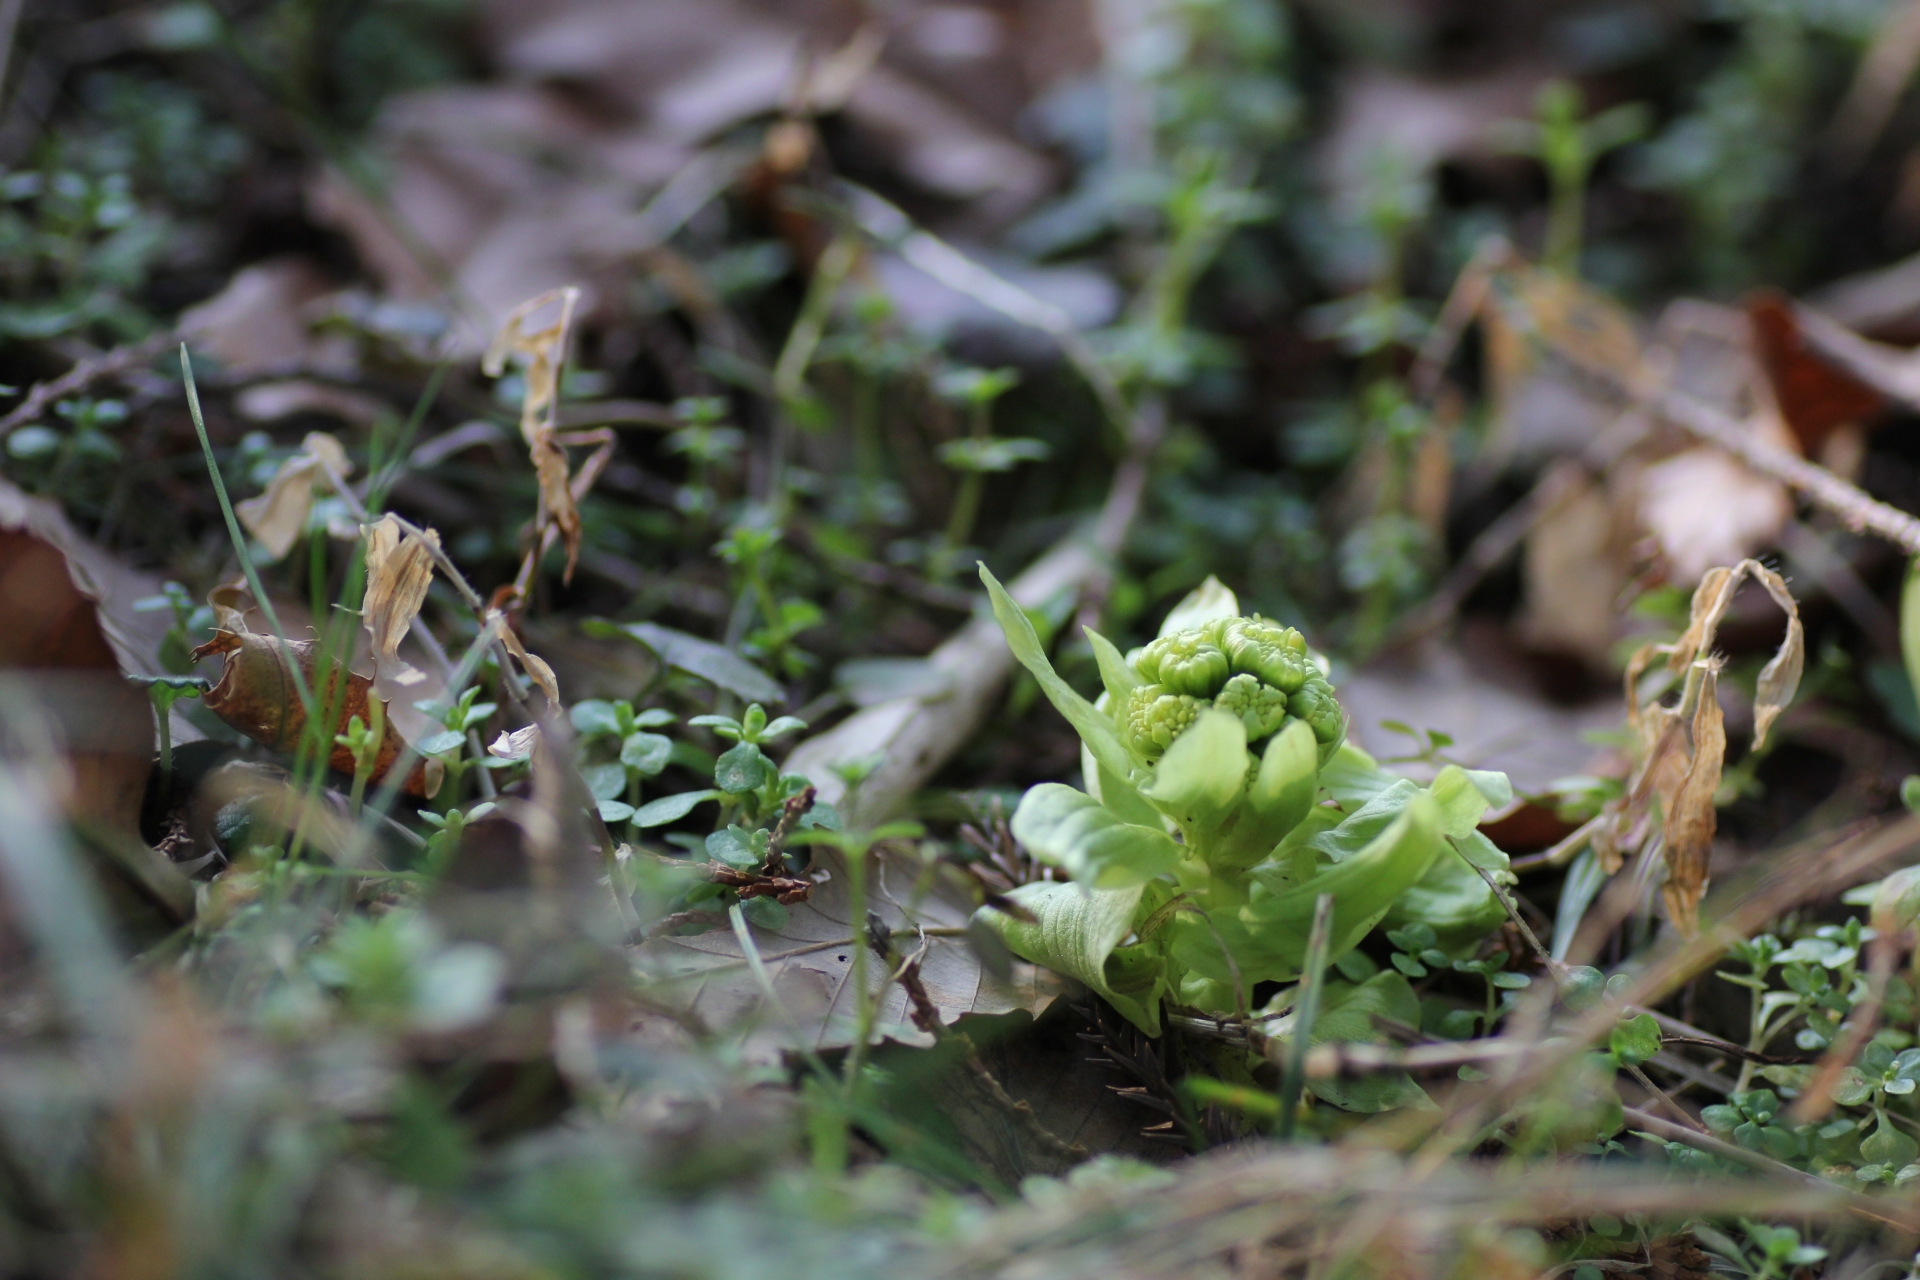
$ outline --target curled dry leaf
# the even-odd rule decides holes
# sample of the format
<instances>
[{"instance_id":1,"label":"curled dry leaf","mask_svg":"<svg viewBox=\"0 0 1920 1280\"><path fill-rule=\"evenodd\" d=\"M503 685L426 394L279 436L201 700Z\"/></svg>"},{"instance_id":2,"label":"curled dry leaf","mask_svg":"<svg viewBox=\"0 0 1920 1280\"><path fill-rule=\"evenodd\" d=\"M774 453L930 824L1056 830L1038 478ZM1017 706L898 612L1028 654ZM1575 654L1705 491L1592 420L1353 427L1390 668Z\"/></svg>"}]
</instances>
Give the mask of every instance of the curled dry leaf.
<instances>
[{"instance_id":1,"label":"curled dry leaf","mask_svg":"<svg viewBox=\"0 0 1920 1280\"><path fill-rule=\"evenodd\" d=\"M398 647L421 608L432 579L434 550L439 547L439 536L432 528L403 534L398 519L389 513L373 525L363 526L366 542L367 587L363 609L365 624L372 640L375 664L382 675L404 685L419 683L425 675L399 657Z\"/></svg>"},{"instance_id":2,"label":"curled dry leaf","mask_svg":"<svg viewBox=\"0 0 1920 1280\"><path fill-rule=\"evenodd\" d=\"M297 539L305 532L312 510L316 488L332 489L333 479L348 475L352 467L341 444L332 436L313 432L304 439L301 451L284 461L261 495L236 504L234 510L239 519L275 560L285 557Z\"/></svg>"},{"instance_id":3,"label":"curled dry leaf","mask_svg":"<svg viewBox=\"0 0 1920 1280\"><path fill-rule=\"evenodd\" d=\"M1666 815L1668 877L1662 892L1670 917L1685 936L1692 936L1698 930L1698 907L1708 885L1710 851L1718 820L1714 800L1721 778L1726 744L1723 715L1717 699L1718 663L1706 662L1692 725L1693 750L1691 763Z\"/></svg>"},{"instance_id":4,"label":"curled dry leaf","mask_svg":"<svg viewBox=\"0 0 1920 1280\"><path fill-rule=\"evenodd\" d=\"M298 746L308 719L293 664L321 707L338 702L338 714L328 732L331 768L351 775L356 767L351 750L331 740L345 731L353 716L371 724L372 683L336 659L329 662L325 680L318 675L318 647L313 641L291 641L250 631L239 603L246 597L243 587L223 586L208 594L217 621L214 638L191 653L195 661L217 653L225 658L221 678L203 698L205 705L232 727L272 749L291 753ZM391 727L382 740L370 778L376 783L385 782L404 746ZM401 785L409 795L428 796L438 787L425 764L416 766Z\"/></svg>"},{"instance_id":5,"label":"curled dry leaf","mask_svg":"<svg viewBox=\"0 0 1920 1280\"><path fill-rule=\"evenodd\" d=\"M551 666L540 657L529 652L511 625L503 618L498 629L504 643L546 698L552 707L559 709L561 702L555 674Z\"/></svg>"},{"instance_id":6,"label":"curled dry leaf","mask_svg":"<svg viewBox=\"0 0 1920 1280\"><path fill-rule=\"evenodd\" d=\"M519 306L509 316L483 358L482 369L489 377L499 377L510 359L521 367L525 381L520 427L539 481L540 512L535 531L536 547L550 524L559 531L567 550L566 580L570 580L577 560L581 534L579 512L570 487L569 463L555 430L560 371L563 365L569 328L581 291L572 286L542 293ZM529 329L531 317L551 307L557 307L558 317L544 328Z\"/></svg>"},{"instance_id":7,"label":"curled dry leaf","mask_svg":"<svg viewBox=\"0 0 1920 1280\"><path fill-rule=\"evenodd\" d=\"M1756 688L1754 750L1763 746L1773 723L1794 697L1804 669L1804 631L1795 600L1782 575L1751 558L1730 569L1721 567L1707 571L1694 595L1688 629L1668 651L1668 667L1675 672L1684 670L1711 650L1718 627L1743 580L1749 576L1758 581L1787 616L1787 628L1780 646L1761 674Z\"/></svg>"},{"instance_id":8,"label":"curled dry leaf","mask_svg":"<svg viewBox=\"0 0 1920 1280\"><path fill-rule=\"evenodd\" d=\"M496 758L508 760L530 759L540 736L538 725L529 725L513 731L503 731L488 748L488 753Z\"/></svg>"}]
</instances>

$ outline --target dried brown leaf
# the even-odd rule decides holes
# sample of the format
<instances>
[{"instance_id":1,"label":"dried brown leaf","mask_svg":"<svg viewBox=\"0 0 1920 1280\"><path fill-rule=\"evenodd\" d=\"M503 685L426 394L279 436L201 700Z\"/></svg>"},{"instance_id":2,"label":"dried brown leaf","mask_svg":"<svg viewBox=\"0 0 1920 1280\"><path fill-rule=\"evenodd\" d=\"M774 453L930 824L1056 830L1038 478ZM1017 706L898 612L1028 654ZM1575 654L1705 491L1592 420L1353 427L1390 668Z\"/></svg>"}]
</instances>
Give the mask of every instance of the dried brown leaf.
<instances>
[{"instance_id":1,"label":"dried brown leaf","mask_svg":"<svg viewBox=\"0 0 1920 1280\"><path fill-rule=\"evenodd\" d=\"M239 603L244 594L241 588L225 585L208 595L218 623L213 639L192 652L195 661L217 653L225 658L221 678L204 697L204 704L230 726L274 750L290 753L297 748L308 722L294 673L295 664L320 707L338 701L339 712L328 735L331 768L351 775L356 766L350 749L331 740L344 732L353 716L371 724L372 682L334 659L322 681L318 671L318 647L313 641L291 641L250 631ZM403 748L402 739L390 726L381 743L371 776L375 784L385 782ZM416 765L402 785L407 794L426 796L436 787L424 765Z\"/></svg>"},{"instance_id":2,"label":"dried brown leaf","mask_svg":"<svg viewBox=\"0 0 1920 1280\"><path fill-rule=\"evenodd\" d=\"M570 286L543 293L521 304L509 316L483 358L482 369L490 378L502 375L510 359L521 367L525 381L520 427L539 481L541 512L534 537L538 547L549 524L558 530L568 551L564 579L569 581L577 562L581 532L579 513L571 490L568 458L555 432L560 373L564 362L568 333L581 290ZM528 328L532 316L557 307L557 319L538 330Z\"/></svg>"},{"instance_id":3,"label":"dried brown leaf","mask_svg":"<svg viewBox=\"0 0 1920 1280\"><path fill-rule=\"evenodd\" d=\"M1668 659L1669 669L1676 672L1684 670L1692 664L1698 654L1711 650L1717 627L1730 603L1739 582L1736 570L1723 567L1714 567L1703 575L1692 598L1688 628L1669 650Z\"/></svg>"},{"instance_id":4,"label":"dried brown leaf","mask_svg":"<svg viewBox=\"0 0 1920 1280\"><path fill-rule=\"evenodd\" d=\"M1670 917L1685 936L1692 936L1698 930L1698 907L1708 885L1710 852L1718 818L1713 799L1721 781L1726 742L1723 716L1717 698L1718 665L1710 662L1703 671L1692 728L1693 745L1692 762L1665 818L1668 876L1662 892Z\"/></svg>"},{"instance_id":5,"label":"dried brown leaf","mask_svg":"<svg viewBox=\"0 0 1920 1280\"><path fill-rule=\"evenodd\" d=\"M431 582L433 567L432 551L440 546L437 532L431 529L403 534L398 519L389 513L373 525L364 526L368 582L363 609L365 624L371 638L377 671L403 685L419 683L425 675L399 657L398 647L421 608Z\"/></svg>"},{"instance_id":6,"label":"dried brown leaf","mask_svg":"<svg viewBox=\"0 0 1920 1280\"><path fill-rule=\"evenodd\" d=\"M1674 578L1684 583L1712 566L1742 559L1771 542L1792 513L1792 501L1783 482L1758 473L1717 447L1708 445L1680 452L1646 467L1639 480L1638 519L1658 542Z\"/></svg>"},{"instance_id":7,"label":"dried brown leaf","mask_svg":"<svg viewBox=\"0 0 1920 1280\"><path fill-rule=\"evenodd\" d=\"M1781 645L1758 678L1754 707L1755 721L1753 749L1757 750L1763 745L1772 724L1795 696L1804 668L1804 633L1796 602L1782 577L1771 569L1756 565L1752 571L1766 588L1773 599L1788 615L1787 629Z\"/></svg>"},{"instance_id":8,"label":"dried brown leaf","mask_svg":"<svg viewBox=\"0 0 1920 1280\"><path fill-rule=\"evenodd\" d=\"M235 505L234 511L244 525L275 560L283 558L305 531L312 511L316 488L331 489L330 475L343 478L351 472L351 464L342 446L333 436L312 432L304 439L301 452L285 460L262 493Z\"/></svg>"},{"instance_id":9,"label":"dried brown leaf","mask_svg":"<svg viewBox=\"0 0 1920 1280\"><path fill-rule=\"evenodd\" d=\"M558 708L562 705L555 675L550 665L536 655L530 653L511 626L502 624L500 634L508 649L521 664L529 676L554 708Z\"/></svg>"}]
</instances>

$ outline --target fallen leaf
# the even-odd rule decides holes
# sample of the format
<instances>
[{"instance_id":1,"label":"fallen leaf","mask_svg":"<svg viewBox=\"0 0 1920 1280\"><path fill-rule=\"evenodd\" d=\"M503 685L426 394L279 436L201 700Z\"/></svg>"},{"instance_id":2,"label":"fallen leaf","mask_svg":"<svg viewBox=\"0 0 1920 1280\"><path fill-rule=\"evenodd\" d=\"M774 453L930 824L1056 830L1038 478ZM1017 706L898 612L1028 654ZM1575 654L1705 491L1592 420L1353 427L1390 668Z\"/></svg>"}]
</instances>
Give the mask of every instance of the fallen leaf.
<instances>
[{"instance_id":1,"label":"fallen leaf","mask_svg":"<svg viewBox=\"0 0 1920 1280\"><path fill-rule=\"evenodd\" d=\"M1687 450L1648 466L1641 474L1640 517L1649 531L1658 539L1673 579L1682 582L1695 579L1712 565L1739 561L1771 543L1792 513L1792 501L1783 483L1755 472L1719 448L1705 446Z\"/></svg>"},{"instance_id":2,"label":"fallen leaf","mask_svg":"<svg viewBox=\"0 0 1920 1280\"><path fill-rule=\"evenodd\" d=\"M511 731L503 731L488 748L488 753L497 758L509 760L523 760L531 756L539 736L539 727L536 723Z\"/></svg>"},{"instance_id":3,"label":"fallen leaf","mask_svg":"<svg viewBox=\"0 0 1920 1280\"><path fill-rule=\"evenodd\" d=\"M438 533L431 529L402 534L398 519L390 513L374 524L365 526L367 585L363 608L365 624L373 643L374 662L380 675L403 685L418 684L425 675L399 657L398 648L425 600L433 572L432 550L439 547Z\"/></svg>"},{"instance_id":4,"label":"fallen leaf","mask_svg":"<svg viewBox=\"0 0 1920 1280\"><path fill-rule=\"evenodd\" d=\"M351 471L351 463L337 439L324 433L310 433L303 441L301 451L285 460L261 494L234 505L234 512L275 561L286 556L296 540L306 532L316 490L331 490L334 478L345 478Z\"/></svg>"},{"instance_id":5,"label":"fallen leaf","mask_svg":"<svg viewBox=\"0 0 1920 1280\"><path fill-rule=\"evenodd\" d=\"M1718 820L1714 800L1721 779L1726 745L1723 715L1717 699L1718 665L1709 663L1702 677L1692 728L1693 749L1691 763L1667 813L1665 826L1668 874L1662 893L1670 916L1682 934L1691 937L1698 931L1698 906L1708 886L1710 852Z\"/></svg>"},{"instance_id":6,"label":"fallen leaf","mask_svg":"<svg viewBox=\"0 0 1920 1280\"><path fill-rule=\"evenodd\" d=\"M1830 436L1842 426L1866 424L1886 408L1886 398L1823 356L1803 336L1793 301L1776 291L1762 291L1750 296L1746 305L1756 356L1771 386L1775 403L1806 457L1819 458Z\"/></svg>"},{"instance_id":7,"label":"fallen leaf","mask_svg":"<svg viewBox=\"0 0 1920 1280\"><path fill-rule=\"evenodd\" d=\"M56 504L31 497L0 480L0 629L0 687L9 701L19 699L35 706L66 748L70 779L61 802L72 818L137 837L143 791L154 760L154 715L146 693L124 680L124 675L159 673L152 642L108 613L110 591L124 592L123 606L154 592L158 586L117 565L73 530Z\"/></svg>"},{"instance_id":8,"label":"fallen leaf","mask_svg":"<svg viewBox=\"0 0 1920 1280\"><path fill-rule=\"evenodd\" d=\"M306 309L333 288L317 266L302 257L288 256L256 263L240 270L217 295L183 312L178 331L196 350L212 356L227 375L245 378L281 369L322 369L338 373L351 372L355 363L350 341L339 335L319 337L312 332L304 316Z\"/></svg>"},{"instance_id":9,"label":"fallen leaf","mask_svg":"<svg viewBox=\"0 0 1920 1280\"><path fill-rule=\"evenodd\" d=\"M1556 464L1574 470L1561 498L1543 515L1526 542L1522 565L1525 606L1518 623L1519 633L1531 648L1574 654L1598 670L1607 667L1622 617L1616 603L1629 578L1619 542L1615 504L1602 484L1587 478L1575 463Z\"/></svg>"},{"instance_id":10,"label":"fallen leaf","mask_svg":"<svg viewBox=\"0 0 1920 1280\"><path fill-rule=\"evenodd\" d=\"M223 674L203 698L204 704L230 726L276 751L291 753L297 749L309 718L300 696L301 681L320 706L339 699L339 712L327 735L330 766L351 775L356 765L348 748L333 741L355 716L371 724L372 682L333 659L326 680L319 680L317 644L312 641L294 641L250 631L240 604L245 597L244 587L216 587L207 597L217 616L214 638L191 653L194 661L217 654L224 658ZM380 745L371 777L376 784L385 782L403 748L401 735L390 726ZM425 763L417 764L402 785L407 794L426 797L435 787Z\"/></svg>"}]
</instances>

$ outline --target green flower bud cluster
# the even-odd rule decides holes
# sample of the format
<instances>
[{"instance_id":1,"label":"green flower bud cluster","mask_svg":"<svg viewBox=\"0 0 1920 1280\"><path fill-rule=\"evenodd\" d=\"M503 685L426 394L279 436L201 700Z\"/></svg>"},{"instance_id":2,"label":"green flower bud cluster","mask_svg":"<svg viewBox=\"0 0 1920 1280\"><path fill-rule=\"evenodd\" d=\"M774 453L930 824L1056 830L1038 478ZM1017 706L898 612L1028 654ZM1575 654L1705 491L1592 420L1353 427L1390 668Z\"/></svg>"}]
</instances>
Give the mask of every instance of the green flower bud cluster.
<instances>
[{"instance_id":1,"label":"green flower bud cluster","mask_svg":"<svg viewBox=\"0 0 1920 1280\"><path fill-rule=\"evenodd\" d=\"M1344 718L1332 688L1313 663L1303 636L1296 630L1257 616L1219 619L1204 626L1163 636L1139 651L1132 664L1145 683L1132 691L1116 718L1128 744L1144 759L1155 762L1209 703L1236 716L1245 724L1250 744L1282 731L1290 717L1305 720L1320 744L1336 743L1344 730Z\"/></svg>"}]
</instances>

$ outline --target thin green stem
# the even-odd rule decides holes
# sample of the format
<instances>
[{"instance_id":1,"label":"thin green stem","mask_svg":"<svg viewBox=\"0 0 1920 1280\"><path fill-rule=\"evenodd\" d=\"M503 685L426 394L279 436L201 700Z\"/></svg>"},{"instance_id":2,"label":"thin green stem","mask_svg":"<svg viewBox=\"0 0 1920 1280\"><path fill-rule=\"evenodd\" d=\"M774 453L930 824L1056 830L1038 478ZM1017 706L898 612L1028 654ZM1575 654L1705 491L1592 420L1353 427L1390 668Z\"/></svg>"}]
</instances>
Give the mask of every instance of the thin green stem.
<instances>
[{"instance_id":1,"label":"thin green stem","mask_svg":"<svg viewBox=\"0 0 1920 1280\"><path fill-rule=\"evenodd\" d=\"M1318 1016L1324 985L1324 972L1331 946L1334 899L1331 894L1320 894L1317 899L1301 983L1301 991L1280 1091L1279 1137L1284 1141L1293 1138L1300 1103L1304 1090L1310 1035Z\"/></svg>"}]
</instances>

